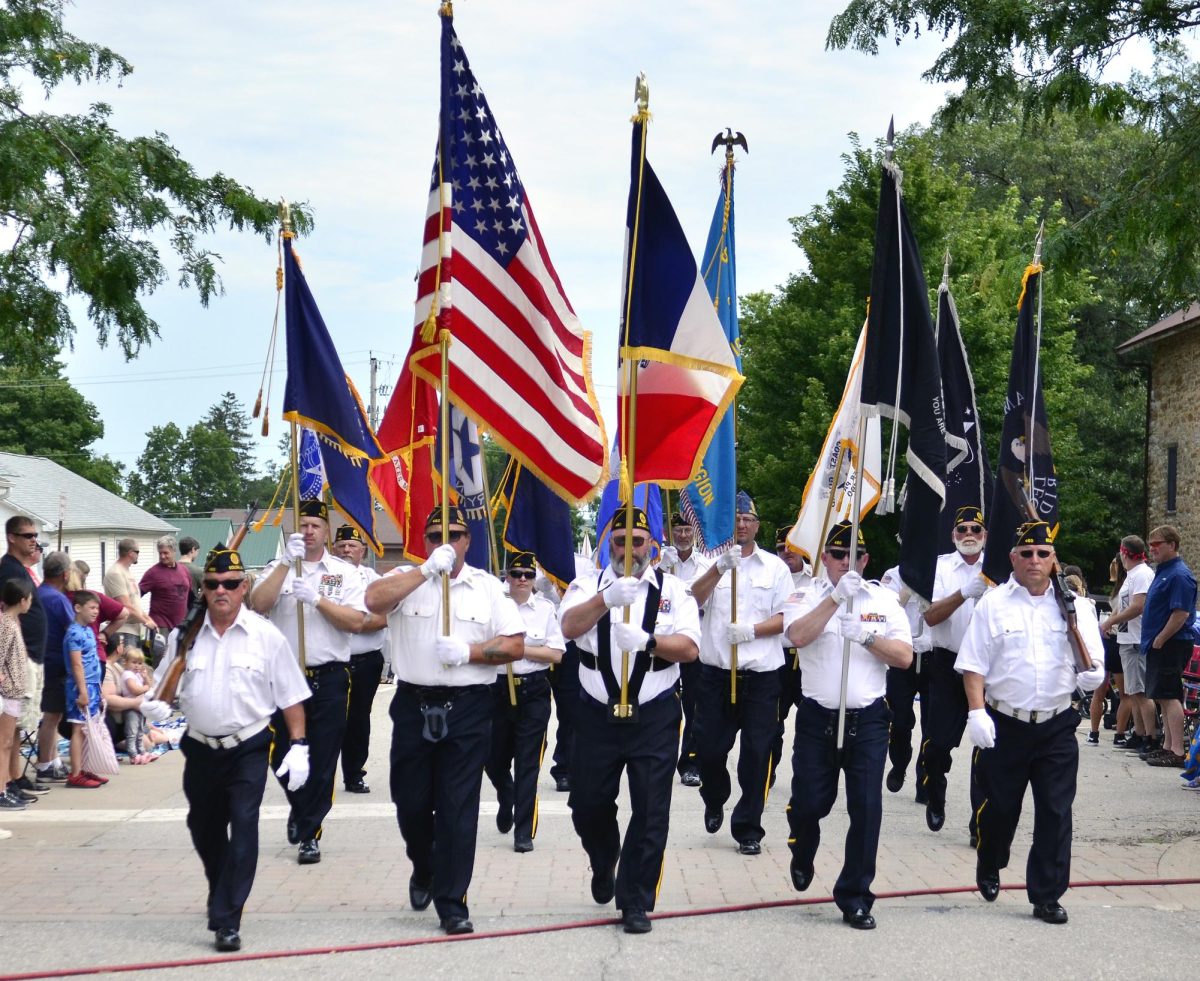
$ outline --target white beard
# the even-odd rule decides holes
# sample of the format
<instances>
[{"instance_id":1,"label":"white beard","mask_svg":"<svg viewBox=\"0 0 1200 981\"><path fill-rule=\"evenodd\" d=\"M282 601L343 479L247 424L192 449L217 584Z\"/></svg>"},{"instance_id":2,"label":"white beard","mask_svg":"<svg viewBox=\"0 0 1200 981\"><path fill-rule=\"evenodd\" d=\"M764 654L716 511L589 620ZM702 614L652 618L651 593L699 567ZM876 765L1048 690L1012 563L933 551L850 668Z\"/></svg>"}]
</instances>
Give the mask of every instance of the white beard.
<instances>
[{"instance_id":1,"label":"white beard","mask_svg":"<svg viewBox=\"0 0 1200 981\"><path fill-rule=\"evenodd\" d=\"M978 555L983 549L985 544L981 541L977 539L959 542L955 546L959 553L965 556L971 556Z\"/></svg>"}]
</instances>

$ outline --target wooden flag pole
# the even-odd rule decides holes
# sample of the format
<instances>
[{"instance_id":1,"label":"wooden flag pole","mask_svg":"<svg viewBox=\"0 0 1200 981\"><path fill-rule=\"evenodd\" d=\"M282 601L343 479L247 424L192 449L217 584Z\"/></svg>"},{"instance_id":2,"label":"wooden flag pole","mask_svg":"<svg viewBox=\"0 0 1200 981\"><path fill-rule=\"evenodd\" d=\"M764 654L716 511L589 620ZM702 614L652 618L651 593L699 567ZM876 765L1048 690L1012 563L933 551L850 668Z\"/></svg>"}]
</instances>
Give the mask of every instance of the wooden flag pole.
<instances>
[{"instance_id":1,"label":"wooden flag pole","mask_svg":"<svg viewBox=\"0 0 1200 981\"><path fill-rule=\"evenodd\" d=\"M860 455L860 465L855 472L855 487L850 534L849 566L847 572L857 571L859 526L861 517L860 508L862 477L861 455L866 436L866 415L860 412L857 436ZM850 648L850 640L843 638L842 663L837 730L837 749L840 757L844 747ZM846 612L853 612L854 600L849 599L846 606Z\"/></svg>"},{"instance_id":2,"label":"wooden flag pole","mask_svg":"<svg viewBox=\"0 0 1200 981\"><path fill-rule=\"evenodd\" d=\"M439 336L440 348L440 410L439 427L441 438L440 469L441 491L441 544L449 544L449 442L451 437L449 422L449 358L450 332L446 329L442 329ZM450 597L450 572L443 572L441 576L442 584L442 622L443 636L451 636Z\"/></svg>"},{"instance_id":3,"label":"wooden flag pole","mask_svg":"<svg viewBox=\"0 0 1200 981\"><path fill-rule=\"evenodd\" d=\"M498 546L493 521L492 500L487 472L486 459L483 446L483 433L479 432L480 450L479 454L481 473L481 480L484 498L490 556L493 574L499 579L502 574L499 558ZM513 663L505 664L508 693L511 706L515 708L517 704L516 687L514 677Z\"/></svg>"},{"instance_id":4,"label":"wooden flag pole","mask_svg":"<svg viewBox=\"0 0 1200 981\"><path fill-rule=\"evenodd\" d=\"M832 515L834 491L838 485L842 470L843 463L848 452L845 442L843 439L839 444L838 456L833 477L833 481L825 508L815 559L813 563L813 572L812 577L815 579L819 573L825 540L829 529ZM859 467L861 468L861 459L862 453L860 447L860 454Z\"/></svg>"}]
</instances>

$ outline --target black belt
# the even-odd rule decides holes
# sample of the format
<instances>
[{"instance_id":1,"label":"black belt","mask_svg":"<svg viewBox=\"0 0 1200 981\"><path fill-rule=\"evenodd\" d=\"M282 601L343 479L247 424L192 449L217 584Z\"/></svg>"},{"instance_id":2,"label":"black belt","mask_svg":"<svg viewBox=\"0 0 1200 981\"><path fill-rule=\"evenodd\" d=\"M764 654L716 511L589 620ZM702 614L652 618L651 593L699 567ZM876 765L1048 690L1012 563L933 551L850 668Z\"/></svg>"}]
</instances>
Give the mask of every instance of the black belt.
<instances>
[{"instance_id":1,"label":"black belt","mask_svg":"<svg viewBox=\"0 0 1200 981\"><path fill-rule=\"evenodd\" d=\"M546 671L541 670L523 675L514 674L512 677L512 683L515 687L519 687L530 684L537 680L548 680ZM493 684L507 687L508 681L507 676L499 676Z\"/></svg>"},{"instance_id":2,"label":"black belt","mask_svg":"<svg viewBox=\"0 0 1200 981\"><path fill-rule=\"evenodd\" d=\"M596 655L581 649L579 652L579 661L581 666L594 670L600 670L598 664ZM676 665L676 662L668 661L651 655L649 671L654 672L667 670Z\"/></svg>"},{"instance_id":3,"label":"black belt","mask_svg":"<svg viewBox=\"0 0 1200 981\"><path fill-rule=\"evenodd\" d=\"M397 680L397 688L416 694L421 700L436 700L441 699L452 700L468 692L491 692L492 684L476 684L461 686L423 686Z\"/></svg>"},{"instance_id":4,"label":"black belt","mask_svg":"<svg viewBox=\"0 0 1200 981\"><path fill-rule=\"evenodd\" d=\"M345 670L348 668L348 662L337 661L333 662L328 662L318 665L310 667L306 667L305 674L309 677L318 677L338 669Z\"/></svg>"},{"instance_id":5,"label":"black belt","mask_svg":"<svg viewBox=\"0 0 1200 981\"><path fill-rule=\"evenodd\" d=\"M677 695L676 687L669 687L646 702L639 704L642 706L652 705ZM608 703L598 700L584 689L581 687L580 692L581 700L592 705L599 706L607 710L611 707Z\"/></svg>"},{"instance_id":6,"label":"black belt","mask_svg":"<svg viewBox=\"0 0 1200 981\"><path fill-rule=\"evenodd\" d=\"M835 708L831 709L825 707L815 700L807 696L802 699L801 707L834 717L838 715L839 709ZM846 717L849 722L855 721L860 714L871 710L885 703L885 699L882 696L866 706L856 709L847 708Z\"/></svg>"},{"instance_id":7,"label":"black belt","mask_svg":"<svg viewBox=\"0 0 1200 981\"><path fill-rule=\"evenodd\" d=\"M381 649L380 649L357 653L351 655L351 661L373 655L382 653Z\"/></svg>"}]
</instances>

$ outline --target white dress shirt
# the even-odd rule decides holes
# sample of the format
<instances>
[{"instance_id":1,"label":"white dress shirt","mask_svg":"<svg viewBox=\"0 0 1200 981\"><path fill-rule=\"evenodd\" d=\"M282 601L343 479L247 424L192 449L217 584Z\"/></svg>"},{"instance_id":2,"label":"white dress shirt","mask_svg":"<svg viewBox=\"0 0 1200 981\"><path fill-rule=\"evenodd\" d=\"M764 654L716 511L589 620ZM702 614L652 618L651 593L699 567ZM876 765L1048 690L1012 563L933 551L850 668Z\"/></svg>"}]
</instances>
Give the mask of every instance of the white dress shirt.
<instances>
[{"instance_id":1,"label":"white dress shirt","mask_svg":"<svg viewBox=\"0 0 1200 981\"><path fill-rule=\"evenodd\" d=\"M656 635L685 635L700 645L700 623L698 607L683 581L668 573L664 573L658 613L654 631ZM599 575L590 575L577 578L567 590L560 607L560 617L575 606L590 599L611 582L619 577L609 564ZM647 671L638 694L638 703L642 705L675 686L679 676L678 664L672 664L670 668L658 671ZM579 671L581 687L593 698L606 704L609 698L600 672L581 665ZM631 608L631 623L640 626L643 621L646 597L655 574L653 567L649 565L640 578L637 597ZM598 649L598 623L574 641L580 649L595 655ZM615 639L610 635L610 656L615 678L620 682L622 653ZM623 608L619 607L609 610L611 626L623 621ZM630 657L630 672L634 660Z\"/></svg>"},{"instance_id":2,"label":"white dress shirt","mask_svg":"<svg viewBox=\"0 0 1200 981\"><path fill-rule=\"evenodd\" d=\"M912 633L914 654L929 652L932 648L931 629L924 621L920 597L910 592L910 596L903 606ZM903 587L903 581L899 574L899 567L895 566L885 572L879 581L881 585L899 595Z\"/></svg>"},{"instance_id":3,"label":"white dress shirt","mask_svg":"<svg viewBox=\"0 0 1200 981\"><path fill-rule=\"evenodd\" d=\"M387 627L375 631L350 635L350 650L352 655L385 650L387 641ZM361 581L364 593L370 583L380 578L380 574L372 568L364 564L355 565L348 563L353 566Z\"/></svg>"},{"instance_id":4,"label":"white dress shirt","mask_svg":"<svg viewBox=\"0 0 1200 981\"><path fill-rule=\"evenodd\" d=\"M316 562L303 561L304 579L311 584L321 597L366 614L365 589L355 567L351 564L334 556L326 550ZM310 669L331 662L349 662L352 634L335 626L313 607L307 607L304 612L305 644L305 666ZM293 594L293 585L295 581L294 562L279 558L264 570L264 579L281 563L289 568L276 601L269 614L269 620L282 631L298 658L298 604Z\"/></svg>"},{"instance_id":5,"label":"white dress shirt","mask_svg":"<svg viewBox=\"0 0 1200 981\"><path fill-rule=\"evenodd\" d=\"M277 708L286 708L310 697L309 687L285 636L272 624L243 605L233 623L220 636L213 628L207 613L187 658L177 691L178 701L190 728L203 735L213 737L226 736L270 717ZM176 655L179 631L173 631L163 663L169 665Z\"/></svg>"},{"instance_id":6,"label":"white dress shirt","mask_svg":"<svg viewBox=\"0 0 1200 981\"><path fill-rule=\"evenodd\" d=\"M756 546L751 554L742 558L737 575L737 619L740 624L757 624L782 611L793 590L792 574L781 558ZM731 647L726 638L726 631L731 621L732 597L732 573L724 572L720 577L704 607L704 616L700 647L700 661L710 666L730 670L732 664ZM738 669L762 672L775 670L783 664L783 647L774 635L738 644Z\"/></svg>"},{"instance_id":7,"label":"white dress shirt","mask_svg":"<svg viewBox=\"0 0 1200 981\"><path fill-rule=\"evenodd\" d=\"M682 559L673 566L668 566L664 563L660 563L660 567L664 572L669 573L684 581L689 586L713 565L713 560L707 558L693 547L686 559Z\"/></svg>"},{"instance_id":8,"label":"white dress shirt","mask_svg":"<svg viewBox=\"0 0 1200 981\"><path fill-rule=\"evenodd\" d=\"M986 695L1022 710L1045 712L1065 707L1077 687L1092 691L1104 678L1104 652L1093 607L1079 598L1074 599L1078 625L1096 669L1076 674L1074 657L1067 639L1066 624L1051 588L1040 596L1033 596L1011 576L1008 581L988 591L976 606L954 665L959 673L970 671L983 676Z\"/></svg>"},{"instance_id":9,"label":"white dress shirt","mask_svg":"<svg viewBox=\"0 0 1200 981\"><path fill-rule=\"evenodd\" d=\"M798 649L803 696L816 700L823 708L835 710L839 707L841 686L843 641L838 629L839 621L836 611L825 625L821 634L811 643ZM911 644L911 633L906 616L893 591L866 580L854 601L854 611L874 634ZM848 709L861 709L885 695L887 664L860 644L851 643L846 705ZM814 580L813 586L799 596L793 595L784 610L784 629L819 605L828 594L829 579Z\"/></svg>"},{"instance_id":10,"label":"white dress shirt","mask_svg":"<svg viewBox=\"0 0 1200 981\"><path fill-rule=\"evenodd\" d=\"M435 641L442 633L442 583L440 576L425 581L399 603L388 615L388 631L392 668L399 680L413 685L458 687L492 684L496 676L495 664L472 663L453 667L444 666L434 652ZM503 594L502 583L484 571L464 565L457 576L450 579L451 634L469 643L480 643L499 636L524 635L525 625L513 601Z\"/></svg>"},{"instance_id":11,"label":"white dress shirt","mask_svg":"<svg viewBox=\"0 0 1200 981\"><path fill-rule=\"evenodd\" d=\"M968 564L958 551L938 556L932 600L936 602L954 593L982 572L984 555L982 551L974 564ZM944 621L929 628L932 646L946 649L954 652L958 652L977 600L968 598Z\"/></svg>"},{"instance_id":12,"label":"white dress shirt","mask_svg":"<svg viewBox=\"0 0 1200 981\"><path fill-rule=\"evenodd\" d=\"M529 599L522 604L515 604L524 624L525 642L527 646L544 646L565 653L566 646L559 626L557 609L551 601L535 592L531 592ZM547 670L550 664L523 658L512 663L512 668L515 675L525 675ZM497 674L504 677L507 673L507 666L502 665L497 668Z\"/></svg>"}]
</instances>

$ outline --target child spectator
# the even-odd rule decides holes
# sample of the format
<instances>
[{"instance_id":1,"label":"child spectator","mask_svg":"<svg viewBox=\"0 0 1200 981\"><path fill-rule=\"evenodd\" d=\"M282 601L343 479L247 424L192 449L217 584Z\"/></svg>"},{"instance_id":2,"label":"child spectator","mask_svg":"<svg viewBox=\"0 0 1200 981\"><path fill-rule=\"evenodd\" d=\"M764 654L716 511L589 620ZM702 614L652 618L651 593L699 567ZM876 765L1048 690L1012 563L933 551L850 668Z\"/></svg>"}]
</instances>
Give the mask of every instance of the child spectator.
<instances>
[{"instance_id":1,"label":"child spectator","mask_svg":"<svg viewBox=\"0 0 1200 981\"><path fill-rule=\"evenodd\" d=\"M123 696L131 699L151 691L152 683L143 653L139 648L124 648L119 692ZM140 709L126 709L123 714L126 751L132 764L143 764L154 762L158 757L143 751L143 738L148 737L148 723Z\"/></svg>"},{"instance_id":2,"label":"child spectator","mask_svg":"<svg viewBox=\"0 0 1200 981\"><path fill-rule=\"evenodd\" d=\"M88 716L100 714L101 708L101 668L94 635L89 627L98 616L100 604L95 594L85 590L75 593L74 609L76 618L67 630L63 643L63 651L66 668L66 696L67 722L71 725L70 740L70 774L66 782L67 787L94 789L109 781L82 769L83 726Z\"/></svg>"},{"instance_id":3,"label":"child spectator","mask_svg":"<svg viewBox=\"0 0 1200 981\"><path fill-rule=\"evenodd\" d=\"M26 696L26 670L27 654L18 618L30 610L33 596L32 582L16 578L5 581L0 591L0 598L5 606L0 621L0 775L4 776L0 784L0 808L8 810L24 809L29 798L36 800L36 796L24 793L16 784L21 772L12 763L12 747L18 721L23 713L23 701Z\"/></svg>"}]
</instances>

